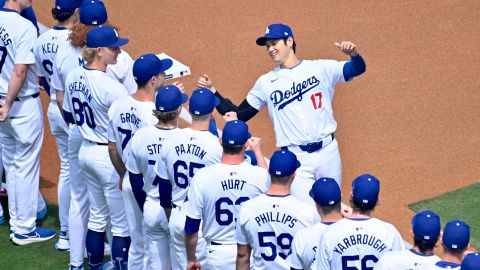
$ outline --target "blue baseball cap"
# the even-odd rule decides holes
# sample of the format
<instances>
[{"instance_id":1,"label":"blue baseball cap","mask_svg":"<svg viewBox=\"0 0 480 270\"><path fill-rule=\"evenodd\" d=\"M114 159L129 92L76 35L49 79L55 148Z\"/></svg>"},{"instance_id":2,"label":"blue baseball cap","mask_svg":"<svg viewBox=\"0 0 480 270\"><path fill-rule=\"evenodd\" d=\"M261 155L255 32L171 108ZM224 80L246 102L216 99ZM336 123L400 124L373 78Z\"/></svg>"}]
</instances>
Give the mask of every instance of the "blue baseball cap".
<instances>
[{"instance_id":1,"label":"blue baseball cap","mask_svg":"<svg viewBox=\"0 0 480 270\"><path fill-rule=\"evenodd\" d=\"M251 136L251 135L248 130L248 125L244 122L240 120L233 120L228 122L227 122L224 128L222 135L222 143L227 145L234 146L239 146L244 145Z\"/></svg>"},{"instance_id":2,"label":"blue baseball cap","mask_svg":"<svg viewBox=\"0 0 480 270\"><path fill-rule=\"evenodd\" d=\"M85 0L80 7L80 23L87 25L99 25L103 24L107 21L108 17L106 8L103 2L98 0Z\"/></svg>"},{"instance_id":3,"label":"blue baseball cap","mask_svg":"<svg viewBox=\"0 0 480 270\"><path fill-rule=\"evenodd\" d=\"M295 154L287 150L278 150L271 156L269 167L269 171L272 176L277 176L279 177L292 175L301 165L297 158Z\"/></svg>"},{"instance_id":4,"label":"blue baseball cap","mask_svg":"<svg viewBox=\"0 0 480 270\"><path fill-rule=\"evenodd\" d=\"M107 47L113 48L122 46L128 43L129 39L119 37L118 34L114 28L110 26L99 26L89 30L86 37L86 46L90 48Z\"/></svg>"},{"instance_id":5,"label":"blue baseball cap","mask_svg":"<svg viewBox=\"0 0 480 270\"><path fill-rule=\"evenodd\" d=\"M412 226L414 235L419 238L426 241L431 242L436 242L439 236L441 228L440 217L434 212L429 210L425 210L418 213L412 218Z\"/></svg>"},{"instance_id":6,"label":"blue baseball cap","mask_svg":"<svg viewBox=\"0 0 480 270\"><path fill-rule=\"evenodd\" d=\"M205 115L212 112L216 106L220 105L220 100L215 95L212 91L206 88L199 88L193 92L190 98L189 103L189 109L192 114L200 116Z\"/></svg>"},{"instance_id":7,"label":"blue baseball cap","mask_svg":"<svg viewBox=\"0 0 480 270\"><path fill-rule=\"evenodd\" d=\"M83 2L83 0L56 0L55 3L55 9L60 11L63 12L69 12L73 11L81 6Z\"/></svg>"},{"instance_id":8,"label":"blue baseball cap","mask_svg":"<svg viewBox=\"0 0 480 270\"><path fill-rule=\"evenodd\" d=\"M140 83L145 82L149 80L154 76L158 75L158 74L167 70L173 65L173 61L170 59L159 59L155 54L149 53L151 54L146 54L141 56L134 62L133 69L133 74L135 81Z\"/></svg>"},{"instance_id":9,"label":"blue baseball cap","mask_svg":"<svg viewBox=\"0 0 480 270\"><path fill-rule=\"evenodd\" d=\"M341 201L341 193L340 188L337 183L333 178L323 177L315 181L309 193L310 197L312 197L314 201L318 204L322 206L328 206L336 204Z\"/></svg>"},{"instance_id":10,"label":"blue baseball cap","mask_svg":"<svg viewBox=\"0 0 480 270\"><path fill-rule=\"evenodd\" d=\"M479 270L480 268L480 253L476 252L478 253L471 253L466 255L462 261L460 270Z\"/></svg>"},{"instance_id":11,"label":"blue baseball cap","mask_svg":"<svg viewBox=\"0 0 480 270\"><path fill-rule=\"evenodd\" d=\"M447 223L444 228L442 240L445 245L449 248L455 250L461 250L465 249L468 245L470 240L470 230L469 225L462 221L457 219L458 220L453 220Z\"/></svg>"},{"instance_id":12,"label":"blue baseball cap","mask_svg":"<svg viewBox=\"0 0 480 270\"><path fill-rule=\"evenodd\" d=\"M291 29L288 25L277 23L279 24L272 24L267 27L266 31L264 36L257 38L256 43L257 45L261 46L265 46L268 39L279 39L284 38L293 37L293 33Z\"/></svg>"},{"instance_id":13,"label":"blue baseball cap","mask_svg":"<svg viewBox=\"0 0 480 270\"><path fill-rule=\"evenodd\" d=\"M184 103L188 101L188 96L180 91L181 90L174 85L168 85L160 88L156 95L155 101L156 109L162 112L170 112L175 110Z\"/></svg>"},{"instance_id":14,"label":"blue baseball cap","mask_svg":"<svg viewBox=\"0 0 480 270\"><path fill-rule=\"evenodd\" d=\"M358 204L362 204L372 206L377 202L380 189L380 181L374 176L370 174L363 174L354 179L352 183L352 190L353 200Z\"/></svg>"}]
</instances>

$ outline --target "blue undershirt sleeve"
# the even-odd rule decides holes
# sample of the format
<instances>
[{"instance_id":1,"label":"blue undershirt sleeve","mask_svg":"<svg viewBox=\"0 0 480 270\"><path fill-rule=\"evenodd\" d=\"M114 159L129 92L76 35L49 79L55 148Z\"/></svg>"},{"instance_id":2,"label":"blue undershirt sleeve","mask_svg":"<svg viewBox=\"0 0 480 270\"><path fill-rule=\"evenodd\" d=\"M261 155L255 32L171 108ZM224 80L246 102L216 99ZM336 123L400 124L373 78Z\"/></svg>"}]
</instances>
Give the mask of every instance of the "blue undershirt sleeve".
<instances>
[{"instance_id":1,"label":"blue undershirt sleeve","mask_svg":"<svg viewBox=\"0 0 480 270\"><path fill-rule=\"evenodd\" d=\"M166 179L163 179L157 176L156 175L156 179L153 181L158 183L160 196L160 205L164 208L172 208L172 186L170 181Z\"/></svg>"},{"instance_id":2,"label":"blue undershirt sleeve","mask_svg":"<svg viewBox=\"0 0 480 270\"><path fill-rule=\"evenodd\" d=\"M212 117L210 121L209 127L209 131L214 135L217 137L219 137L218 130L217 130L215 118Z\"/></svg>"},{"instance_id":3,"label":"blue undershirt sleeve","mask_svg":"<svg viewBox=\"0 0 480 270\"><path fill-rule=\"evenodd\" d=\"M64 118L65 122L71 124L75 124L74 120L73 115L72 113L64 110Z\"/></svg>"},{"instance_id":4,"label":"blue undershirt sleeve","mask_svg":"<svg viewBox=\"0 0 480 270\"><path fill-rule=\"evenodd\" d=\"M36 16L32 7L33 6L31 6L26 8L21 12L21 16L30 21L31 21L36 28L38 33L39 31L39 29Z\"/></svg>"},{"instance_id":5,"label":"blue undershirt sleeve","mask_svg":"<svg viewBox=\"0 0 480 270\"><path fill-rule=\"evenodd\" d=\"M133 194L143 214L143 208L146 198L146 194L143 190L143 184L144 186L143 179L143 175L141 174L135 174L129 171L129 176Z\"/></svg>"},{"instance_id":6,"label":"blue undershirt sleeve","mask_svg":"<svg viewBox=\"0 0 480 270\"><path fill-rule=\"evenodd\" d=\"M45 77L39 77L40 79L40 83L48 95L49 97L50 95L50 87Z\"/></svg>"},{"instance_id":7,"label":"blue undershirt sleeve","mask_svg":"<svg viewBox=\"0 0 480 270\"><path fill-rule=\"evenodd\" d=\"M186 218L184 232L185 230L185 234L190 235L195 233L199 231L199 230L201 219L194 219L187 216Z\"/></svg>"},{"instance_id":8,"label":"blue undershirt sleeve","mask_svg":"<svg viewBox=\"0 0 480 270\"><path fill-rule=\"evenodd\" d=\"M349 81L355 77L360 75L366 71L366 65L364 60L360 54L357 54L357 56L353 57L346 63L345 64L343 68L343 73L345 80L345 81Z\"/></svg>"}]
</instances>

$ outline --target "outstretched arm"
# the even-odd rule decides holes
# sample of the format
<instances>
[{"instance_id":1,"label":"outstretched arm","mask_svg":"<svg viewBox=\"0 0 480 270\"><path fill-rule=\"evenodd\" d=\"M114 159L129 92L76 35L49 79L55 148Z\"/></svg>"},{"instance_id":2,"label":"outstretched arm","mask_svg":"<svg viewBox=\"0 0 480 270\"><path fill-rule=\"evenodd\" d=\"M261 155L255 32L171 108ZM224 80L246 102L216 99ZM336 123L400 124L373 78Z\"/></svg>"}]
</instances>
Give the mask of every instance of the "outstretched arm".
<instances>
[{"instance_id":1,"label":"outstretched arm","mask_svg":"<svg viewBox=\"0 0 480 270\"><path fill-rule=\"evenodd\" d=\"M335 46L343 52L351 57L350 61L345 64L343 68L343 73L345 81L349 81L355 77L360 75L366 71L366 65L364 60L358 52L357 46L353 43L348 41L344 41L340 43L336 42Z\"/></svg>"}]
</instances>

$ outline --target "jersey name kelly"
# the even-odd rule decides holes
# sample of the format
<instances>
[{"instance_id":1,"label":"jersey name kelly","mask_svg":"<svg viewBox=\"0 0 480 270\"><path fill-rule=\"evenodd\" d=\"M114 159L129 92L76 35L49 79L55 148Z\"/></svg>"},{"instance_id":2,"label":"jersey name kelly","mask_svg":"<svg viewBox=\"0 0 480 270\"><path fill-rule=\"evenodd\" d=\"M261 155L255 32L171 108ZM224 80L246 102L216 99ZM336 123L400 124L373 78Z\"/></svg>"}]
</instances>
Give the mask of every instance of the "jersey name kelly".
<instances>
[{"instance_id":1,"label":"jersey name kelly","mask_svg":"<svg viewBox=\"0 0 480 270\"><path fill-rule=\"evenodd\" d=\"M350 235L350 236L343 239L343 243L337 243L337 244L333 251L341 255L347 249L352 246L357 245L368 245L372 247L380 253L382 253L387 247L382 241L374 236L369 235L365 234L357 234L355 235Z\"/></svg>"},{"instance_id":2,"label":"jersey name kelly","mask_svg":"<svg viewBox=\"0 0 480 270\"><path fill-rule=\"evenodd\" d=\"M56 54L58 50L59 46L58 44L52 43L41 44L42 52L44 54L50 53L52 54Z\"/></svg>"},{"instance_id":3,"label":"jersey name kelly","mask_svg":"<svg viewBox=\"0 0 480 270\"><path fill-rule=\"evenodd\" d=\"M284 91L276 90L271 93L270 98L275 108L278 104L278 110L282 110L286 106L295 100L302 101L303 95L315 87L319 85L319 80L314 76L298 84L294 82L291 88Z\"/></svg>"}]
</instances>

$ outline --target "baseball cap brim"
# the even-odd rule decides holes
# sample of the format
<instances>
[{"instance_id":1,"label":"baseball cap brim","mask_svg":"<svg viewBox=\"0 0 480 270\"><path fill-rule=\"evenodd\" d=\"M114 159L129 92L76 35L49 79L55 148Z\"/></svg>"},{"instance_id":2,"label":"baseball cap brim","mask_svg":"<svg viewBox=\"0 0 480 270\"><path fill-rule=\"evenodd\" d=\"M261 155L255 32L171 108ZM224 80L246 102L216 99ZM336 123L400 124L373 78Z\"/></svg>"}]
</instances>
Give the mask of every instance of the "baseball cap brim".
<instances>
[{"instance_id":1,"label":"baseball cap brim","mask_svg":"<svg viewBox=\"0 0 480 270\"><path fill-rule=\"evenodd\" d=\"M170 59L161 59L162 67L160 70L160 72L163 72L169 69L173 66L173 61Z\"/></svg>"},{"instance_id":2,"label":"baseball cap brim","mask_svg":"<svg viewBox=\"0 0 480 270\"><path fill-rule=\"evenodd\" d=\"M104 46L107 47L113 48L117 47L120 47L126 45L129 41L129 39L123 38L118 38L118 40L113 43L108 45L109 46Z\"/></svg>"}]
</instances>

